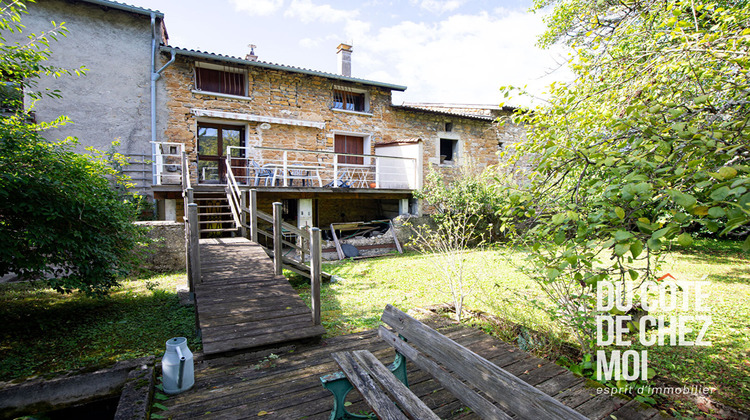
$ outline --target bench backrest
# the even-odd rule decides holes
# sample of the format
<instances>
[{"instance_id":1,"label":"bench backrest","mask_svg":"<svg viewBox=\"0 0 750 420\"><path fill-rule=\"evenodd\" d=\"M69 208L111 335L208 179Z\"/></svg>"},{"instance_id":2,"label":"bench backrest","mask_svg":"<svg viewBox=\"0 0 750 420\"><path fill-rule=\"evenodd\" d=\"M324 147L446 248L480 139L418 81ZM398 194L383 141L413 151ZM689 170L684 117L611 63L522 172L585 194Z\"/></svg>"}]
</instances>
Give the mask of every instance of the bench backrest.
<instances>
[{"instance_id":1,"label":"bench backrest","mask_svg":"<svg viewBox=\"0 0 750 420\"><path fill-rule=\"evenodd\" d=\"M537 420L541 419L582 420L587 418L582 415L489 361L441 334L391 305L387 305L381 320L395 331L395 334L382 326L378 332L383 339L423 370L427 371L447 389L483 418L492 418L505 419L509 417L460 381L456 377L479 390L496 402L507 411L514 413L518 419ZM400 340L396 334L406 337L407 343ZM437 366L436 361L443 367Z\"/></svg>"}]
</instances>

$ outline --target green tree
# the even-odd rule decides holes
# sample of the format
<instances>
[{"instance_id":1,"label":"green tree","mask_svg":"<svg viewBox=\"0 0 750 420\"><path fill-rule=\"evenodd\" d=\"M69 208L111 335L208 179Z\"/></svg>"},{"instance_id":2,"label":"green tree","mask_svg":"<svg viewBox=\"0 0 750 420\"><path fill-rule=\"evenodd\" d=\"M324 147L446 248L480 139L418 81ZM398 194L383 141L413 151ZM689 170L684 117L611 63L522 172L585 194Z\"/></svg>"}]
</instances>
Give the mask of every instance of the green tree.
<instances>
[{"instance_id":1,"label":"green tree","mask_svg":"<svg viewBox=\"0 0 750 420\"><path fill-rule=\"evenodd\" d=\"M593 297L597 282L607 279L620 281L653 279L662 255L673 240L687 247L697 225L720 236L743 231L750 220L750 167L750 79L747 74L750 67L750 9L743 3L697 0L689 1L539 0L534 7L538 10L549 6L548 31L540 39L541 44L564 43L573 51L569 65L577 77L573 82L551 85L549 102L516 117L529 127L529 142L519 145L516 155L532 160L537 170L528 177L528 183L512 194L517 205L505 210L516 217L510 227L526 226L520 237L531 250L526 270L542 285L555 304L551 312L574 330L585 353L593 351Z\"/></svg>"},{"instance_id":2,"label":"green tree","mask_svg":"<svg viewBox=\"0 0 750 420\"><path fill-rule=\"evenodd\" d=\"M0 35L0 73L4 81L3 112L0 118L0 244L0 275L15 273L26 279L34 280L48 278L50 285L62 293L78 289L92 295L101 295L117 283L117 278L136 262L135 248L142 235L133 222L136 216L135 207L124 199L110 184L118 181L116 172L101 157L77 154L71 150L74 140L70 139L54 143L45 141L43 134L44 130L66 123L65 116L51 122L33 123L32 111L36 100L44 96L59 97L59 91L35 89L40 76L57 77L74 73L81 73L83 69L71 71L48 65L50 41L66 32L65 26L52 24L51 30L42 34L29 34L25 43L9 43ZM0 34L22 31L21 16L25 11L24 3L15 2L3 7L0 19ZM24 109L24 97L30 100Z\"/></svg>"}]
</instances>

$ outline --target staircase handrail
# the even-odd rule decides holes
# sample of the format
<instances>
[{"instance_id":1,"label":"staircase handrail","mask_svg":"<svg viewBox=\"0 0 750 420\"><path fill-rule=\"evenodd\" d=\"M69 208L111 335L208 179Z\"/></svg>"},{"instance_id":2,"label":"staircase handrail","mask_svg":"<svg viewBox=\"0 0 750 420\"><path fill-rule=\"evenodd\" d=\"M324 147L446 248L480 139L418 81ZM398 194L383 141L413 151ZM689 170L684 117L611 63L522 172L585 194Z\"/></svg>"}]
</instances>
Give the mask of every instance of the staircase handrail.
<instances>
[{"instance_id":1,"label":"staircase handrail","mask_svg":"<svg viewBox=\"0 0 750 420\"><path fill-rule=\"evenodd\" d=\"M244 226L241 222L239 217L240 205L240 191L232 170L230 163L231 163L229 154L226 158L227 172L227 185L226 189L227 197L234 222L236 227Z\"/></svg>"}]
</instances>

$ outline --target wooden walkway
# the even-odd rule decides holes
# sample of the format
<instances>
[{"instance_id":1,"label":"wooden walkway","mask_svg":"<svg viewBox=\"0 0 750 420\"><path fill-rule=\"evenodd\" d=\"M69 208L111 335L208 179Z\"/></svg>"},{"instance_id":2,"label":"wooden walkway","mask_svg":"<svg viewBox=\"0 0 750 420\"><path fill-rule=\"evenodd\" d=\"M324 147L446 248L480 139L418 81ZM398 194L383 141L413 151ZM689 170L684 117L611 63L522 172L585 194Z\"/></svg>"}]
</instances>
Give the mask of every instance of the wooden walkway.
<instances>
[{"instance_id":1,"label":"wooden walkway","mask_svg":"<svg viewBox=\"0 0 750 420\"><path fill-rule=\"evenodd\" d=\"M201 283L195 286L197 314L202 337L204 355L212 355L256 348L297 340L319 337L325 333L323 326L313 326L311 311L283 276L275 276L272 262L262 247L244 238L200 239Z\"/></svg>"},{"instance_id":2,"label":"wooden walkway","mask_svg":"<svg viewBox=\"0 0 750 420\"><path fill-rule=\"evenodd\" d=\"M395 351L378 338L375 330L328 339L317 345L291 346L275 351L278 358L268 356L270 352L241 354L236 356L196 361L195 388L162 402L169 410L156 412L166 418L179 419L205 418L216 419L266 418L271 419L328 419L333 403L332 395L322 387L319 377L338 370L330 354L345 350L368 349L383 362L392 362ZM512 346L472 328L457 325L451 321L432 316L427 323L445 335L474 351L592 419L646 420L663 418L656 409L644 409L636 402L598 393L581 379L553 363L532 356ZM408 363L408 376L411 390L442 418L478 419L427 374ZM352 405L346 408L353 413L368 411L359 394L354 391L348 396Z\"/></svg>"}]
</instances>

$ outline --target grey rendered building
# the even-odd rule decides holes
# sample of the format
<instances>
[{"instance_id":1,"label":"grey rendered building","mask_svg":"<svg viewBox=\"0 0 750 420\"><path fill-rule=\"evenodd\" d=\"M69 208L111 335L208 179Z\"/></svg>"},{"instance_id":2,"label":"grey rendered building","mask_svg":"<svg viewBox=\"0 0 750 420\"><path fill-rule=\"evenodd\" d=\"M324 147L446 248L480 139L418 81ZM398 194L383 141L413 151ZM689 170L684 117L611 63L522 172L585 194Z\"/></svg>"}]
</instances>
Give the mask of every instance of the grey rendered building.
<instances>
[{"instance_id":1,"label":"grey rendered building","mask_svg":"<svg viewBox=\"0 0 750 420\"><path fill-rule=\"evenodd\" d=\"M73 122L43 134L50 141L71 136L79 139L78 151L83 152L87 146L105 151L109 150L113 141L119 140L118 152L131 157L133 164L126 168L141 192L151 196L152 166L152 142L159 140L164 131L165 95L161 92L163 83L156 74L154 59L159 46L167 40L162 13L111 1L99 0L72 1L60 0L39 0L27 4L28 14L21 17L25 28L23 34L6 34L7 42L23 41L32 33L39 34L52 28L51 22L64 23L70 33L50 43L51 57L49 64L68 69L87 68L85 76L44 77L39 83L39 88L59 89L63 98L44 98L36 103L34 109L37 121L52 121L63 114Z\"/></svg>"}]
</instances>

